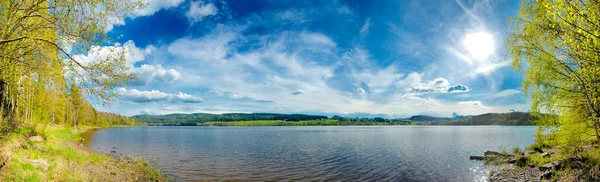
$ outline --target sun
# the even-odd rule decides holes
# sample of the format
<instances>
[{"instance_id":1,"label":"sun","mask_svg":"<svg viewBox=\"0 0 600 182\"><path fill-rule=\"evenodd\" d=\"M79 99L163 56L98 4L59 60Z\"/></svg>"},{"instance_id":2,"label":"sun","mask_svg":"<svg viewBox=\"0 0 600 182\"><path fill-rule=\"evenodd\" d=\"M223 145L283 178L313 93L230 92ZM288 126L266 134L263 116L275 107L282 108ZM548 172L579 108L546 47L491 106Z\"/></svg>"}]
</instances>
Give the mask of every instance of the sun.
<instances>
[{"instance_id":1,"label":"sun","mask_svg":"<svg viewBox=\"0 0 600 182\"><path fill-rule=\"evenodd\" d=\"M490 55L494 53L494 42L493 37L491 34L484 32L477 32L473 33L470 33L466 35L463 41L463 44L468 51L471 57L479 61L483 61L487 59Z\"/></svg>"}]
</instances>

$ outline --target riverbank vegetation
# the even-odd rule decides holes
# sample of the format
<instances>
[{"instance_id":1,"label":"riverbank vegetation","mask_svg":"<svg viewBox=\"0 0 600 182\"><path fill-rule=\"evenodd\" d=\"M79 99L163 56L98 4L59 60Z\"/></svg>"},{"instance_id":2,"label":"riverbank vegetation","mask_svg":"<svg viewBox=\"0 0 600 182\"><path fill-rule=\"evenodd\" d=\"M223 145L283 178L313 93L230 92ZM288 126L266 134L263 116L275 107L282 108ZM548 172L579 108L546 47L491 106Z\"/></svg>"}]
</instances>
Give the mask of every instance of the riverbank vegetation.
<instances>
[{"instance_id":1,"label":"riverbank vegetation","mask_svg":"<svg viewBox=\"0 0 600 182\"><path fill-rule=\"evenodd\" d=\"M72 142L79 140L78 133L88 127L107 127L117 125L136 125L135 120L123 116L99 111L93 108L87 96L91 96L96 103L108 104L115 99L114 87L134 80L137 76L130 71L125 58L125 50L107 50L96 57L86 57L80 55L100 54L96 46L110 44L111 40L106 34L106 29L144 5L144 1L134 0L77 0L54 1L40 0L2 0L0 4L0 136L0 181L121 181L162 179L157 171L141 160L122 160L89 151Z\"/></svg>"},{"instance_id":2,"label":"riverbank vegetation","mask_svg":"<svg viewBox=\"0 0 600 182\"><path fill-rule=\"evenodd\" d=\"M80 136L81 133L86 131L90 127L68 128L56 125L48 125L38 124L34 125L26 124L20 124L9 132L4 134L0 143L0 150L3 154L0 158L0 166L4 166L0 173L0 181L165 181L160 172L145 161L141 159L124 158L124 159L94 152L82 145L83 140Z\"/></svg>"},{"instance_id":3,"label":"riverbank vegetation","mask_svg":"<svg viewBox=\"0 0 600 182\"><path fill-rule=\"evenodd\" d=\"M564 181L600 181L600 55L600 2L595 0L558 1L553 0L528 0L522 2L518 16L512 18L508 21L514 30L506 42L507 50L513 61L513 67L525 74L523 85L524 91L531 97L532 105L531 112L541 118L537 123L539 127L535 144L528 149L538 151L533 153L525 152L523 156L525 162L531 165L520 165L515 170L522 170L536 166L545 171L541 179Z\"/></svg>"}]
</instances>

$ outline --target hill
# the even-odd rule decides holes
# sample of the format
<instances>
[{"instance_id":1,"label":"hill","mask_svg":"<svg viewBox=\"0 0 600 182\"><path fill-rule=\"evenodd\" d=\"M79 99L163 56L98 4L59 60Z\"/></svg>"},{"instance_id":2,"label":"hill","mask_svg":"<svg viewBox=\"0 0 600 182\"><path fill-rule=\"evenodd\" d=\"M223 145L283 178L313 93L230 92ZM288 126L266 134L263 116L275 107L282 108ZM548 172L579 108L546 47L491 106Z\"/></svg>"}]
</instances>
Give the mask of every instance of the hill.
<instances>
[{"instance_id":1,"label":"hill","mask_svg":"<svg viewBox=\"0 0 600 182\"><path fill-rule=\"evenodd\" d=\"M220 122L257 121L282 121L291 122L315 120L327 120L327 119L339 121L337 125L430 125L533 125L537 118L532 116L528 113L520 112L512 112L510 113L490 113L473 116L447 117L438 117L423 115L418 115L407 118L387 119L378 117L372 118L357 118L334 116L330 118L326 116L299 114L252 113L238 113L216 114L201 113L185 114L149 115L139 115L131 117L137 121L147 123L150 125L187 125L191 126L200 125L205 125L205 123ZM231 125L222 123L221 125ZM292 125L297 125L288 123Z\"/></svg>"},{"instance_id":2,"label":"hill","mask_svg":"<svg viewBox=\"0 0 600 182\"><path fill-rule=\"evenodd\" d=\"M264 113L233 113L219 114L197 113L191 114L178 114L156 115L140 115L132 116L135 120L148 123L150 125L196 125L201 124L207 122L229 122L242 121L265 120L297 121L306 120L324 120L328 118L327 116L314 115L298 114L286 114Z\"/></svg>"}]
</instances>

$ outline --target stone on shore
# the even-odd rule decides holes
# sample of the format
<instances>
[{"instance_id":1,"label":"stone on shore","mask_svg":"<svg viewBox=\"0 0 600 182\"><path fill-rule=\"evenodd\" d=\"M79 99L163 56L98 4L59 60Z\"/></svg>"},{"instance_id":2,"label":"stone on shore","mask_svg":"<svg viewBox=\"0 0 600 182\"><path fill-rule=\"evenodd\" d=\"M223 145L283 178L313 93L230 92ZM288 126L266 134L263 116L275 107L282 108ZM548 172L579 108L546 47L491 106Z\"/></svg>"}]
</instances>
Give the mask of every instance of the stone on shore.
<instances>
[{"instance_id":1,"label":"stone on shore","mask_svg":"<svg viewBox=\"0 0 600 182\"><path fill-rule=\"evenodd\" d=\"M544 152L544 153L539 154L541 155L541 157L546 158L551 157L549 153Z\"/></svg>"},{"instance_id":2,"label":"stone on shore","mask_svg":"<svg viewBox=\"0 0 600 182\"><path fill-rule=\"evenodd\" d=\"M540 180L551 180L554 175L554 172L550 170L549 171L545 171L544 173L540 175Z\"/></svg>"},{"instance_id":3,"label":"stone on shore","mask_svg":"<svg viewBox=\"0 0 600 182\"><path fill-rule=\"evenodd\" d=\"M483 160L486 158L483 156L470 156L469 159L472 160Z\"/></svg>"},{"instance_id":4,"label":"stone on shore","mask_svg":"<svg viewBox=\"0 0 600 182\"><path fill-rule=\"evenodd\" d=\"M543 165L538 168L543 171L555 169L560 169L562 162L560 161L554 161Z\"/></svg>"},{"instance_id":5,"label":"stone on shore","mask_svg":"<svg viewBox=\"0 0 600 182\"><path fill-rule=\"evenodd\" d=\"M540 153L544 153L544 151L539 147L535 147L533 150L536 152Z\"/></svg>"},{"instance_id":6,"label":"stone on shore","mask_svg":"<svg viewBox=\"0 0 600 182\"><path fill-rule=\"evenodd\" d=\"M499 152L491 151L488 151L484 152L485 157L486 156L491 155L500 155L500 153Z\"/></svg>"},{"instance_id":7,"label":"stone on shore","mask_svg":"<svg viewBox=\"0 0 600 182\"><path fill-rule=\"evenodd\" d=\"M43 137L38 135L39 136L33 136L29 138L30 141L37 142L43 142L44 140L44 138Z\"/></svg>"}]
</instances>

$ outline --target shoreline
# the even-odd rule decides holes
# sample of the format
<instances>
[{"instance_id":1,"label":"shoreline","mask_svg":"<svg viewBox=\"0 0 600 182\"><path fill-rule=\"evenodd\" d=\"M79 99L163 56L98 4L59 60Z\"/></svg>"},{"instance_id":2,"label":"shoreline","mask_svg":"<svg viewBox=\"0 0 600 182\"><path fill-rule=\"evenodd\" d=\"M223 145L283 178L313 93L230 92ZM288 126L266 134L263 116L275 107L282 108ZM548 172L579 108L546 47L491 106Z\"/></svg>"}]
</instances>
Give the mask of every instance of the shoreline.
<instances>
[{"instance_id":1,"label":"shoreline","mask_svg":"<svg viewBox=\"0 0 600 182\"><path fill-rule=\"evenodd\" d=\"M45 125L27 126L27 124L21 124L5 136L1 136L7 139L0 143L0 181L52 181L56 180L61 181L169 181L162 174L159 169L154 167L147 161L141 158L119 157L94 151L94 150L83 144L90 139L84 139L81 135L87 132L93 132L100 128L95 127L72 129L54 125Z\"/></svg>"}]
</instances>

